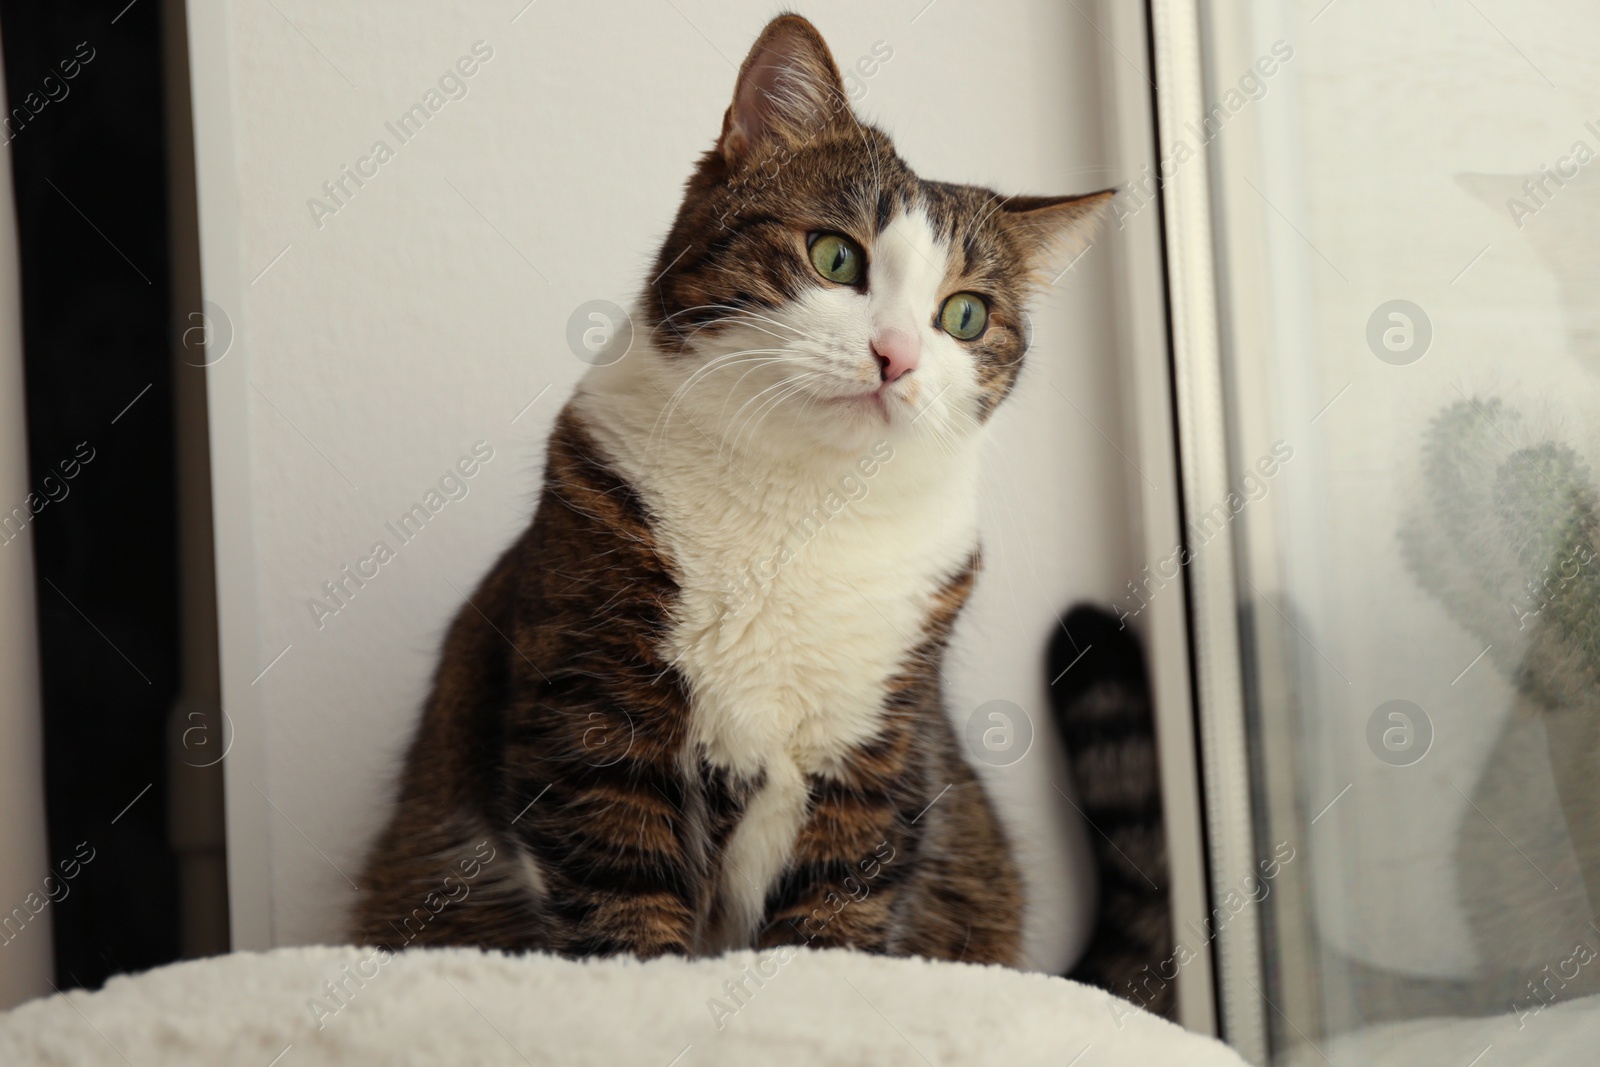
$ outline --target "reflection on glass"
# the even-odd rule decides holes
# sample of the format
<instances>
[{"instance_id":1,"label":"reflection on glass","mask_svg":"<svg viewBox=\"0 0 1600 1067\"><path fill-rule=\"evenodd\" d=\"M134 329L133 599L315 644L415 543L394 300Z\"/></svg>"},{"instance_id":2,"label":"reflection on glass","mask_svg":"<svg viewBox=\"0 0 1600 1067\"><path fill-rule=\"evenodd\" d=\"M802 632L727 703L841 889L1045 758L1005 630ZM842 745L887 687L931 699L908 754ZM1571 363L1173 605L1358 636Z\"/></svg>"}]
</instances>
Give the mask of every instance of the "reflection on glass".
<instances>
[{"instance_id":1,"label":"reflection on glass","mask_svg":"<svg viewBox=\"0 0 1600 1067\"><path fill-rule=\"evenodd\" d=\"M1206 16L1209 123L1200 131L1212 185L1233 467L1243 479L1258 457L1285 446L1294 456L1234 518L1259 853L1286 839L1303 855L1260 907L1273 1062L1359 1064L1586 1062L1600 1045L1600 729L1600 67L1600 25L1578 0L1549 0L1533 19L1510 4L1381 5L1372 3L1215 5Z\"/></svg>"}]
</instances>

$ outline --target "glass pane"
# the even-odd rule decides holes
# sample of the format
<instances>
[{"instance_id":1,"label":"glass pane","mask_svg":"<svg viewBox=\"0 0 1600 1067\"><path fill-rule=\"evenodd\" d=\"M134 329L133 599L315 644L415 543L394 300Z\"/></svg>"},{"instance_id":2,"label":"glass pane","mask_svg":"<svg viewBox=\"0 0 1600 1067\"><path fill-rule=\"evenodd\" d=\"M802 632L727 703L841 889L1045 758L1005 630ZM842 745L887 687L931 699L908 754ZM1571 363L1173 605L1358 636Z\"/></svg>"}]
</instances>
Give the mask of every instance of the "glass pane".
<instances>
[{"instance_id":1,"label":"glass pane","mask_svg":"<svg viewBox=\"0 0 1600 1067\"><path fill-rule=\"evenodd\" d=\"M1294 851L1260 904L1273 1062L1507 1064L1594 1050L1600 1021L1600 935L1593 904L1600 887L1600 237L1600 24L1579 0L1546 0L1534 11L1499 0L1400 5L1346 0L1310 3L1213 4L1205 18L1208 121L1186 134L1210 170L1235 497L1210 512L1235 533L1256 803L1255 849L1265 861L1281 846ZM1210 502L1191 501L1191 535Z\"/></svg>"}]
</instances>

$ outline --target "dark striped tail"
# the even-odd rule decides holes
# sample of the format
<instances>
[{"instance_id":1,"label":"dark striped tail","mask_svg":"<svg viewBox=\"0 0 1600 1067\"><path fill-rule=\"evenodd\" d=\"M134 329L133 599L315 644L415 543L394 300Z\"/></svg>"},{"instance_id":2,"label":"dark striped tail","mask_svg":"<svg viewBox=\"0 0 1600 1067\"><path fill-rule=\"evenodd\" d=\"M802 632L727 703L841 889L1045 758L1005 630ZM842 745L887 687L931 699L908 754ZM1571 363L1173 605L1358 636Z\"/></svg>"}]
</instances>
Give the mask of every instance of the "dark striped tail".
<instances>
[{"instance_id":1,"label":"dark striped tail","mask_svg":"<svg viewBox=\"0 0 1600 1067\"><path fill-rule=\"evenodd\" d=\"M1175 1017L1175 963L1160 779L1149 683L1139 643L1110 612L1080 603L1067 614L1049 649L1050 695L1055 718L1064 740L1082 811L1087 818L1098 869L1099 900L1097 922L1085 954L1067 977L1108 990L1168 1019Z\"/></svg>"}]
</instances>

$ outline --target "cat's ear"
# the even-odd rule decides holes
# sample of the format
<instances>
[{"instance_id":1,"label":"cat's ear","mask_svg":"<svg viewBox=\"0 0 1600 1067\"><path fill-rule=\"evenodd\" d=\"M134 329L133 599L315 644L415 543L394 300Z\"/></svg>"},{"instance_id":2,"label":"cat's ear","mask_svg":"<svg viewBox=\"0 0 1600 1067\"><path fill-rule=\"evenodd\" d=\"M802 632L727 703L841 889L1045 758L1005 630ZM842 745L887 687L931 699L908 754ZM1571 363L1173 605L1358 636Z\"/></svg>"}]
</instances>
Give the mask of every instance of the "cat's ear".
<instances>
[{"instance_id":1,"label":"cat's ear","mask_svg":"<svg viewBox=\"0 0 1600 1067\"><path fill-rule=\"evenodd\" d=\"M1053 273L1067 265L1091 243L1097 224L1105 218L1115 194L1114 188L1087 194L1050 197L1013 196L1003 201L1000 213L1011 232L1017 236L1035 272Z\"/></svg>"},{"instance_id":2,"label":"cat's ear","mask_svg":"<svg viewBox=\"0 0 1600 1067\"><path fill-rule=\"evenodd\" d=\"M739 70L733 101L725 115L718 150L731 166L755 148L776 136L790 143L801 143L835 122L853 120L841 77L827 45L813 25L801 16L789 14L771 20L757 39Z\"/></svg>"}]
</instances>

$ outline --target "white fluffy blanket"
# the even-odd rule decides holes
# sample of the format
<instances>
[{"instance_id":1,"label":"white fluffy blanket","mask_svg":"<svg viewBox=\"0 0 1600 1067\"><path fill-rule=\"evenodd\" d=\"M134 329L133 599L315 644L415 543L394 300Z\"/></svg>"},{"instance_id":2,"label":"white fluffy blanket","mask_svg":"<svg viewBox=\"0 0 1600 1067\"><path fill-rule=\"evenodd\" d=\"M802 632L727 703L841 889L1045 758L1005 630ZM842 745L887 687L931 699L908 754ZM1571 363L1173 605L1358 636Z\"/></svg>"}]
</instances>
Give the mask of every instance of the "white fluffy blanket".
<instances>
[{"instance_id":1,"label":"white fluffy blanket","mask_svg":"<svg viewBox=\"0 0 1600 1067\"><path fill-rule=\"evenodd\" d=\"M101 992L52 995L0 1015L0 1064L138 1067L233 1064L251 1067L309 1067L332 1064L583 1065L666 1067L725 1064L882 1067L985 1064L1095 1067L1164 1065L1244 1067L1234 1052L1074 982L997 968L878 957L844 951L745 952L714 959L568 961L541 955L514 957L459 949L411 950L382 962L367 949L312 947L237 954L168 966L138 976L113 978Z\"/></svg>"}]
</instances>

